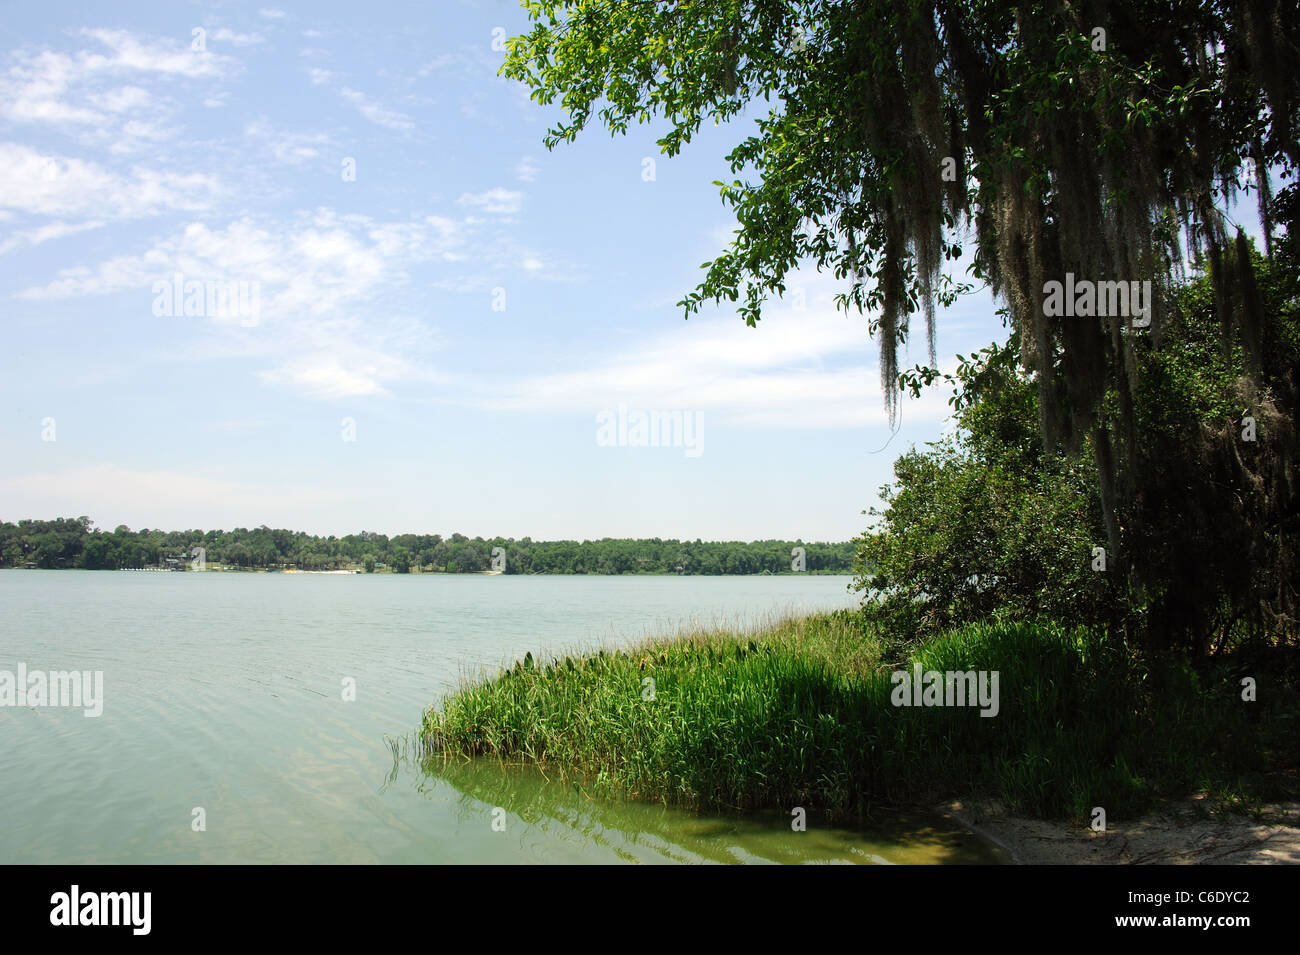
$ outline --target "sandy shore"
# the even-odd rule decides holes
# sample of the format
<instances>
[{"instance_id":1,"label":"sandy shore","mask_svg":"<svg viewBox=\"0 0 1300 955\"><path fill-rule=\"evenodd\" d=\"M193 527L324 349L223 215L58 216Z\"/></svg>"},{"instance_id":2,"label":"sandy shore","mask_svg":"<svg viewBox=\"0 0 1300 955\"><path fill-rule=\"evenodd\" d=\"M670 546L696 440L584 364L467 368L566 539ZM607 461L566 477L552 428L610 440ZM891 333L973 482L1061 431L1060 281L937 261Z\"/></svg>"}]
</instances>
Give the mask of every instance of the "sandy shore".
<instances>
[{"instance_id":1,"label":"sandy shore","mask_svg":"<svg viewBox=\"0 0 1300 955\"><path fill-rule=\"evenodd\" d=\"M1300 864L1300 802L1278 803L1267 806L1259 816L1228 813L1208 814L1202 799L1190 799L1136 820L1110 821L1104 834L1062 823L1014 817L1001 812L997 805L960 801L947 802L938 809L1006 850L1020 864Z\"/></svg>"}]
</instances>

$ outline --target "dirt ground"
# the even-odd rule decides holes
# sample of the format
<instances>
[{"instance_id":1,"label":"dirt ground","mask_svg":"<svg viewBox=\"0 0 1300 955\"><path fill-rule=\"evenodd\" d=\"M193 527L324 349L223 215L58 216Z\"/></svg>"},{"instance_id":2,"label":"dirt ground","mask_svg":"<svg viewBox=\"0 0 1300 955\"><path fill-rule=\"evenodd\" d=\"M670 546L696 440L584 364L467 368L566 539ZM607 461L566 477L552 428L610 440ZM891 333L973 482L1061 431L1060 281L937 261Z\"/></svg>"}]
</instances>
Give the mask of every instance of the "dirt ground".
<instances>
[{"instance_id":1,"label":"dirt ground","mask_svg":"<svg viewBox=\"0 0 1300 955\"><path fill-rule=\"evenodd\" d=\"M1207 814L1203 800L1190 799L1136 820L1108 820L1107 831L1101 833L1082 827L1006 815L995 804L952 801L938 809L1004 849L1018 864L1300 864L1300 802L1279 803L1266 806L1259 816L1230 813Z\"/></svg>"}]
</instances>

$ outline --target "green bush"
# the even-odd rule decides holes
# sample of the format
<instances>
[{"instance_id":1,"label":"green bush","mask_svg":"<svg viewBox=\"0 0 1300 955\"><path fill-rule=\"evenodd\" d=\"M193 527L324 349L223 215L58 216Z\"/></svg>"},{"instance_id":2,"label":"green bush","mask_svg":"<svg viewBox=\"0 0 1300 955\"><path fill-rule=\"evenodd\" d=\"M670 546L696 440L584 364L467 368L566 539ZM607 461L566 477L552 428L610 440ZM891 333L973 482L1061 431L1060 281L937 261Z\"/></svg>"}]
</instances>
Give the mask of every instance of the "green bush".
<instances>
[{"instance_id":1,"label":"green bush","mask_svg":"<svg viewBox=\"0 0 1300 955\"><path fill-rule=\"evenodd\" d=\"M1120 604L1110 576L1093 570L1093 547L1105 545L1095 471L1081 456L1045 453L1039 439L1036 388L1018 369L1018 353L1014 342L1003 349L995 345L963 362L956 377L956 434L904 455L895 464L895 483L882 488L884 507L870 510L877 524L858 540L857 589L873 591L864 613L887 630L915 637L931 635L961 624L1000 618L1025 620L1044 617L1075 625L1107 624L1116 618Z\"/></svg>"}]
</instances>

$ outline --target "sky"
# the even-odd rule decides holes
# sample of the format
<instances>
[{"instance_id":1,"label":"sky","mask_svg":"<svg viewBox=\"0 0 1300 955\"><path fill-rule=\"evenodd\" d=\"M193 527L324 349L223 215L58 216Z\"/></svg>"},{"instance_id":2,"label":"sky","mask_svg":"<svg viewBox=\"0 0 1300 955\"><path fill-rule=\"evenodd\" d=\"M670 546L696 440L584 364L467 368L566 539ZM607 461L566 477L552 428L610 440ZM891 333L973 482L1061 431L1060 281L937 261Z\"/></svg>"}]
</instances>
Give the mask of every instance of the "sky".
<instances>
[{"instance_id":1,"label":"sky","mask_svg":"<svg viewBox=\"0 0 1300 955\"><path fill-rule=\"evenodd\" d=\"M703 132L676 158L659 153L655 123L614 138L598 126L549 152L542 137L561 112L531 101L527 87L498 77L502 37L526 32L528 19L512 0L439 0L433 3L41 3L7 7L0 56L0 520L88 515L101 527L184 529L273 526L339 535L361 531L576 539L609 537L846 540L860 533L898 454L945 431L947 388L904 402L897 434L887 422L868 317L835 310L833 277L804 268L755 329L721 306L686 320L676 302L695 286L736 225L711 182L730 177L724 154L751 129L755 114ZM980 291L938 314L939 365L1006 337L990 296ZM658 448L637 440L642 416L673 424ZM904 368L926 359L922 345L900 360Z\"/></svg>"}]
</instances>

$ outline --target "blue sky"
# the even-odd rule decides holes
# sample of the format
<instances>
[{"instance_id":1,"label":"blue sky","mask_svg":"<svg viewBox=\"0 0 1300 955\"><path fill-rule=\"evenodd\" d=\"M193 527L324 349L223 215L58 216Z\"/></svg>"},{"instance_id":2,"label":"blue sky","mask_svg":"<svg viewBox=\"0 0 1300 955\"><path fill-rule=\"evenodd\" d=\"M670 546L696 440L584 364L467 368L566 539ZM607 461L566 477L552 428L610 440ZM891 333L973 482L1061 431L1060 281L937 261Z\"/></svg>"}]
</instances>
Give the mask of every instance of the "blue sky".
<instances>
[{"instance_id":1,"label":"blue sky","mask_svg":"<svg viewBox=\"0 0 1300 955\"><path fill-rule=\"evenodd\" d=\"M723 307L685 321L676 305L734 227L711 182L729 175L722 157L752 121L708 129L677 158L660 156L653 124L614 139L600 128L548 153L541 138L558 113L530 102L526 88L498 77L494 36L524 32L528 21L512 1L423 3L199 4L27 4L8 9L0 53L0 397L0 519L88 515L105 528L285 526L326 534L371 531L576 538L614 536L846 539L860 531L897 454L943 430L947 390L904 403L901 429L891 442L866 318L834 310L835 282L810 270L791 281L792 297L753 330ZM596 418L625 411L679 411L698 427L696 450L599 442ZM257 314L158 315L155 301L179 272L184 283L241 283L257 292ZM940 315L940 364L1006 336L982 293Z\"/></svg>"}]
</instances>

